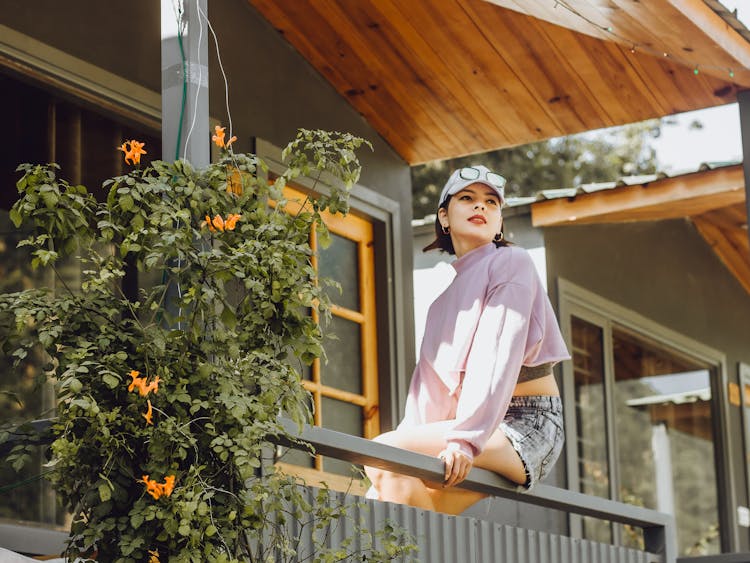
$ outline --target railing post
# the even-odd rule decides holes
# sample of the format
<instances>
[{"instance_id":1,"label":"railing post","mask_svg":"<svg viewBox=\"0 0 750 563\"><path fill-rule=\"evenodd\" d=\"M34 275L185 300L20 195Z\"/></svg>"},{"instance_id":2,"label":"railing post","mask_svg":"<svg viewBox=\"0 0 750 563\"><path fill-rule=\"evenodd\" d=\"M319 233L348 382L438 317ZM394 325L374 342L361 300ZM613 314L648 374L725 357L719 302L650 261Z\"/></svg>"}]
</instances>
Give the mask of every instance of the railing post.
<instances>
[{"instance_id":1,"label":"railing post","mask_svg":"<svg viewBox=\"0 0 750 563\"><path fill-rule=\"evenodd\" d=\"M676 533L674 518L670 516L666 522L661 525L648 527L643 526L644 544L644 549L648 552L660 555L662 563L675 563L677 558Z\"/></svg>"}]
</instances>

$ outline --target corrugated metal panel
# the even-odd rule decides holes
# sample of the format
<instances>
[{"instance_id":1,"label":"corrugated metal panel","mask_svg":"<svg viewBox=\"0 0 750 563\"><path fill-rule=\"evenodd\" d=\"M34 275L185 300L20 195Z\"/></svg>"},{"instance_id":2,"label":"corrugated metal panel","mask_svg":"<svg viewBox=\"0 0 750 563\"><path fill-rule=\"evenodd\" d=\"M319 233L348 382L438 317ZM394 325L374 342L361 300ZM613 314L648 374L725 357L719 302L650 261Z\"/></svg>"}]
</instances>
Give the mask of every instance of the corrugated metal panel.
<instances>
[{"instance_id":1,"label":"corrugated metal panel","mask_svg":"<svg viewBox=\"0 0 750 563\"><path fill-rule=\"evenodd\" d=\"M398 561L415 561L435 563L650 563L652 555L640 551L561 536L544 532L513 527L474 518L449 516L406 506L367 500L338 493L331 493L331 502L335 504L345 503L348 509L348 519L337 523L329 532L327 546L339 546L347 539L351 540L350 551L358 552L364 545L363 538L356 534L356 522L371 532L381 529L388 521L407 530L420 549L414 557L403 558ZM299 539L299 553L301 557L309 556L313 551L312 525L302 527L290 522L288 532ZM314 492L308 489L308 499L313 502Z\"/></svg>"}]
</instances>

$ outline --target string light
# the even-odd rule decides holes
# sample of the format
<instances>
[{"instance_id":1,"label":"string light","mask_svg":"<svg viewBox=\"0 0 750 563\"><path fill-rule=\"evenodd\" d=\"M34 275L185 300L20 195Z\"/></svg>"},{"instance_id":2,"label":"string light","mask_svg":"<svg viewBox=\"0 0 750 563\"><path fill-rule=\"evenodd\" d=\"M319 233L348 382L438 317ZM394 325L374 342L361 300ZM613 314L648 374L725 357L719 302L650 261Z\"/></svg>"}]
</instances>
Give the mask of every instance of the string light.
<instances>
[{"instance_id":1,"label":"string light","mask_svg":"<svg viewBox=\"0 0 750 563\"><path fill-rule=\"evenodd\" d=\"M605 26L601 25L584 15L574 8L565 0L555 0L554 8L561 6L573 14L599 30L608 34L621 43L630 44L630 53L635 54L637 49L642 53L658 56L660 53L663 58L667 58L684 66L693 67L693 74L697 76L700 72L698 63L696 63L671 54L665 51L657 51L651 48L646 44L637 43L615 32L613 26ZM735 76L735 71L731 68L702 64L703 69L714 69L728 72L728 76L733 79Z\"/></svg>"}]
</instances>

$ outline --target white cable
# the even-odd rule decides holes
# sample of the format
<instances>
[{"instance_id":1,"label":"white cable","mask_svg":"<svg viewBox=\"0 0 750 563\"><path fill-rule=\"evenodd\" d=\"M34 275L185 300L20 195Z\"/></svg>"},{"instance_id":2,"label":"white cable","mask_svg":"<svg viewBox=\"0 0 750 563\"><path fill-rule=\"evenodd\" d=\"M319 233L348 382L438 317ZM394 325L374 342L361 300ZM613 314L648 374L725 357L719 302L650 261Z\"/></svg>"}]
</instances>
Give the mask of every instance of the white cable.
<instances>
[{"instance_id":1,"label":"white cable","mask_svg":"<svg viewBox=\"0 0 750 563\"><path fill-rule=\"evenodd\" d=\"M229 133L229 138L231 138L233 133L233 129L231 113L229 104L228 85L228 80L223 66L217 37L209 19L205 13L199 8L199 14L203 16L210 31L213 37L216 49L217 59L224 83L225 95L225 105L228 117Z\"/></svg>"}]
</instances>

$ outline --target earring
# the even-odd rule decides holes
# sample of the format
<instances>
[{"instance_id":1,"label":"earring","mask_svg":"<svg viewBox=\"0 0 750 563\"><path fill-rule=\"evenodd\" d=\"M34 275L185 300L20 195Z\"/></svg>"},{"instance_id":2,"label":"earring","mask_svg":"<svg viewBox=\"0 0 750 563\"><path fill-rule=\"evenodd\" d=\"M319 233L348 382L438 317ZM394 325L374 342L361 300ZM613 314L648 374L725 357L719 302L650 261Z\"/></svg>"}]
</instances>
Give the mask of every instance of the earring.
<instances>
[{"instance_id":1,"label":"earring","mask_svg":"<svg viewBox=\"0 0 750 563\"><path fill-rule=\"evenodd\" d=\"M504 237L504 235L502 231L500 233L496 234L494 238L493 239L494 242L498 243L502 241Z\"/></svg>"},{"instance_id":2,"label":"earring","mask_svg":"<svg viewBox=\"0 0 750 563\"><path fill-rule=\"evenodd\" d=\"M448 226L442 226L442 232L444 235L448 235L450 232L450 227Z\"/></svg>"}]
</instances>

